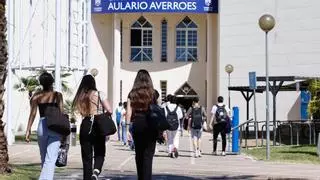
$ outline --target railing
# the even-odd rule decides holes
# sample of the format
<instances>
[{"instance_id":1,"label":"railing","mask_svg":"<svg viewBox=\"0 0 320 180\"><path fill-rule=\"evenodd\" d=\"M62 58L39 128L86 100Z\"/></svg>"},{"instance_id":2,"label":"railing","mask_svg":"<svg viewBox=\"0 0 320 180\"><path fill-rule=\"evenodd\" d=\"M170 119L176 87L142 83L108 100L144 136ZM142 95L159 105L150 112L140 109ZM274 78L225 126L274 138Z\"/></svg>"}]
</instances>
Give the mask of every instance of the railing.
<instances>
[{"instance_id":1,"label":"railing","mask_svg":"<svg viewBox=\"0 0 320 180\"><path fill-rule=\"evenodd\" d=\"M284 127L289 127L290 144L293 145L294 136L293 135L294 129L297 137L296 140L296 145L300 144L299 139L300 141L300 132L303 126L307 126L308 130L308 138L309 144L316 144L316 125L320 125L320 121L312 120L305 120L307 121L299 120L277 120L275 125L276 125L275 129L273 123L269 123L269 127L272 127L272 131L276 130L279 142L278 145L282 145L282 138L283 134L282 132ZM255 131L259 132L259 127L261 127L261 146L265 145L264 144L264 137L266 126L266 121L253 121L253 119L250 119L246 121L231 129L241 128L240 129L240 137L239 135L240 144L241 148L242 146L244 127L246 128L245 135L245 148L247 148L248 147L247 142L248 136L248 132L247 132L249 127L254 127ZM255 133L256 142L256 146L258 146L257 139L258 141L257 133ZM261 124L263 125L258 125Z\"/></svg>"}]
</instances>

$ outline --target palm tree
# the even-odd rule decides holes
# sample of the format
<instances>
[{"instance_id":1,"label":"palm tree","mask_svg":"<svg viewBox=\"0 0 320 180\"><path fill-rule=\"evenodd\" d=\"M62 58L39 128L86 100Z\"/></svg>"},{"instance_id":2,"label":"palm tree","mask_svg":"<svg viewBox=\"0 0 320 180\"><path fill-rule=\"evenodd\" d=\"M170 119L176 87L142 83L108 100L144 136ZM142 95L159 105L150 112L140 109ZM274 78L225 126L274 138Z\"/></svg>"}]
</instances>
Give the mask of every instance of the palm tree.
<instances>
[{"instance_id":1,"label":"palm tree","mask_svg":"<svg viewBox=\"0 0 320 180\"><path fill-rule=\"evenodd\" d=\"M33 75L25 77L20 77L19 80L20 82L14 85L14 89L18 90L20 92L28 92L29 98L30 99L34 93L35 92L41 89L41 87L37 78L40 74L44 72L46 70L39 70L36 74L38 75ZM63 73L61 74L61 78L62 92L63 92L67 94L71 94L71 90L68 85L68 82L65 80L64 79L72 75L71 73ZM52 72L53 75L56 73Z\"/></svg>"},{"instance_id":2,"label":"palm tree","mask_svg":"<svg viewBox=\"0 0 320 180\"><path fill-rule=\"evenodd\" d=\"M20 92L28 92L29 98L30 100L34 92L41 89L41 87L36 77L37 76L29 76L27 77L23 77L19 78L20 82L20 83L14 85L14 89L16 89Z\"/></svg>"},{"instance_id":3,"label":"palm tree","mask_svg":"<svg viewBox=\"0 0 320 180\"><path fill-rule=\"evenodd\" d=\"M5 87L4 86L7 74L7 64L8 58L6 34L6 27L7 23L5 13L5 6L6 0L0 0L0 173L11 172L11 170L8 164L9 159L8 152L7 141L6 137L4 133L4 125L2 119L4 112L4 102L3 97L5 89Z\"/></svg>"}]
</instances>

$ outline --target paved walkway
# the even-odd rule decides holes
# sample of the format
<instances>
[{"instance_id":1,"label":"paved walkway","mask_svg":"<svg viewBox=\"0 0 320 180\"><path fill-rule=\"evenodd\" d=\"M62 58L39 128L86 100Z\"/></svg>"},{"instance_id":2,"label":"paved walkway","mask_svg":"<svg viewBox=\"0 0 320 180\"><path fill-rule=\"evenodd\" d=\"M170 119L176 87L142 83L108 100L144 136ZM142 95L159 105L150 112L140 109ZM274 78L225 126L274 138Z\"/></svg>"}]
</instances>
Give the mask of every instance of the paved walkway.
<instances>
[{"instance_id":1,"label":"paved walkway","mask_svg":"<svg viewBox=\"0 0 320 180\"><path fill-rule=\"evenodd\" d=\"M194 159L191 155L191 148L190 137L186 135L180 139L180 155L178 159L170 159L165 151L166 147L161 145L158 146L159 151L154 159L153 168L154 179L158 180L177 179L185 179L189 180L198 179L289 179L320 179L320 165L285 164L273 163L254 160L244 155L239 155L215 156L211 155L212 149L212 143L210 134L205 133L203 139L203 157ZM128 147L124 147L121 143L112 140L107 143L107 154L101 179L112 179L131 180L136 179L136 173L134 156L134 152L130 151ZM27 164L40 163L39 151L36 143L27 144L21 143L9 147L10 157L10 163L17 164ZM68 168L63 168L56 174L55 179L62 180L78 180L82 179L82 166L80 152L80 145L74 147L70 147L68 163ZM221 148L220 143L217 148Z\"/></svg>"}]
</instances>

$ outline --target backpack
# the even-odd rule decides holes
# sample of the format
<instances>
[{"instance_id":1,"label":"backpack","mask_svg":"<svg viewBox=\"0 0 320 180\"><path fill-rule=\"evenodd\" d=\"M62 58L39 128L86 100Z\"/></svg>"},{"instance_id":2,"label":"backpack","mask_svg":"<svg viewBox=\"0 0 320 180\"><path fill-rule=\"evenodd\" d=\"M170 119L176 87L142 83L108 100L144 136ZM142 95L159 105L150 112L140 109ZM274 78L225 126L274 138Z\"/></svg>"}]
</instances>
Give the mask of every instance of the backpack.
<instances>
[{"instance_id":1,"label":"backpack","mask_svg":"<svg viewBox=\"0 0 320 180\"><path fill-rule=\"evenodd\" d=\"M221 106L216 105L217 109L215 115L216 121L217 123L226 122L228 117L227 112L225 108L225 105Z\"/></svg>"},{"instance_id":2,"label":"backpack","mask_svg":"<svg viewBox=\"0 0 320 180\"><path fill-rule=\"evenodd\" d=\"M117 108L116 111L116 120L117 124L120 124L121 116L121 108Z\"/></svg>"},{"instance_id":3,"label":"backpack","mask_svg":"<svg viewBox=\"0 0 320 180\"><path fill-rule=\"evenodd\" d=\"M203 124L202 112L202 108L201 106L197 108L193 108L192 106L192 114L191 119L192 117L191 121L192 121L191 127L194 129L201 129Z\"/></svg>"},{"instance_id":4,"label":"backpack","mask_svg":"<svg viewBox=\"0 0 320 180\"><path fill-rule=\"evenodd\" d=\"M177 130L179 126L179 122L177 112L176 113L178 106L176 106L176 108L172 111L169 110L168 106L166 106L167 113L167 117L166 117L168 122L170 126L168 130L172 131Z\"/></svg>"}]
</instances>

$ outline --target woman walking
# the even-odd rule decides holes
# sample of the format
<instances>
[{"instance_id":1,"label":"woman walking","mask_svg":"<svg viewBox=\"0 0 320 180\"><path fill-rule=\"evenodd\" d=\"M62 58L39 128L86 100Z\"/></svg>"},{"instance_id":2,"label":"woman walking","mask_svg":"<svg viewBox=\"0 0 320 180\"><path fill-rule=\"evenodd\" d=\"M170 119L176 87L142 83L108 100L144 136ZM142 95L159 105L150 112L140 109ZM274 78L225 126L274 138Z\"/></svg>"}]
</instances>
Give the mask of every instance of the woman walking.
<instances>
[{"instance_id":1,"label":"woman walking","mask_svg":"<svg viewBox=\"0 0 320 180\"><path fill-rule=\"evenodd\" d=\"M58 155L59 148L61 143L60 141L62 137L61 135L55 132L48 129L46 120L45 115L45 111L47 107L52 106L59 107L62 113L63 107L63 98L61 93L53 90L53 85L54 79L52 75L44 71L39 77L39 81L41 86L42 86L42 90L34 94L31 99L30 102L31 109L28 122L25 139L28 142L30 142L31 128L35 118L37 111L37 107L39 108L40 118L37 131L39 150L40 148L41 164L41 171L40 175L39 180L52 180L54 176L55 165Z\"/></svg>"},{"instance_id":2,"label":"woman walking","mask_svg":"<svg viewBox=\"0 0 320 180\"><path fill-rule=\"evenodd\" d=\"M154 90L152 81L148 71L144 70L139 70L135 79L133 87L128 97L127 106L127 120L132 122L133 137L135 145L135 156L137 172L138 176L138 180L152 180L152 164L153 158L155 151L157 132L153 128L149 127L148 123L149 119L147 117L149 106L153 101L154 94Z\"/></svg>"},{"instance_id":3,"label":"woman walking","mask_svg":"<svg viewBox=\"0 0 320 180\"><path fill-rule=\"evenodd\" d=\"M111 114L112 110L106 97L104 93L97 90L95 81L94 77L90 75L85 75L80 84L73 102L73 107L75 107L76 111L80 113L83 118L80 128L80 135L81 153L83 165L83 180L98 179L99 174L101 173L105 155L106 148L105 143L107 137L99 135L96 132L95 126L93 126L93 116L101 113L105 110ZM92 162L94 158L94 164L92 168Z\"/></svg>"}]
</instances>

